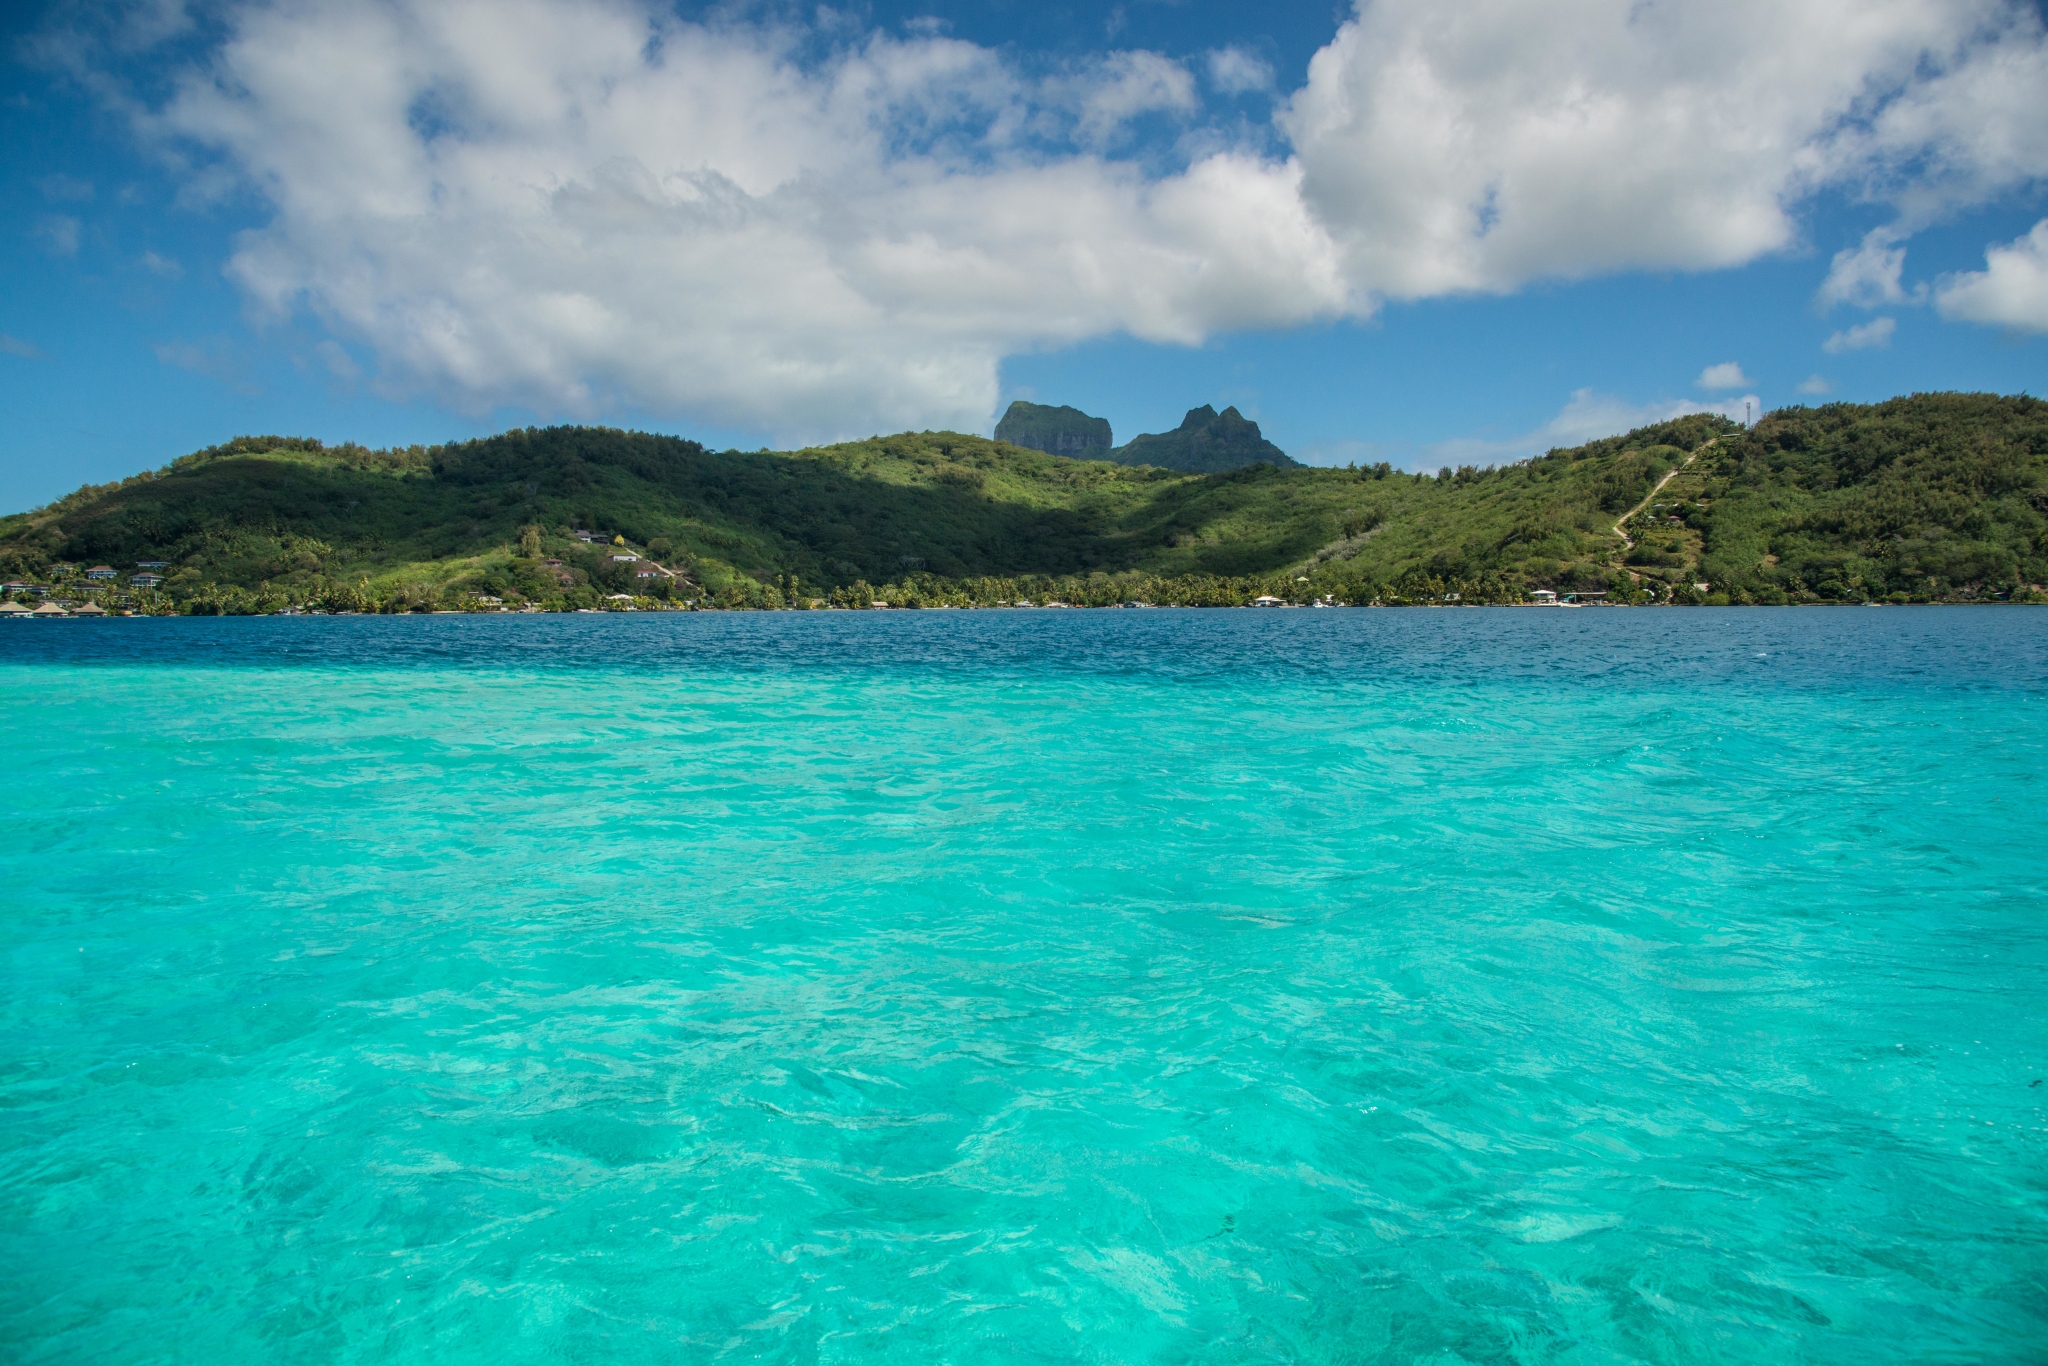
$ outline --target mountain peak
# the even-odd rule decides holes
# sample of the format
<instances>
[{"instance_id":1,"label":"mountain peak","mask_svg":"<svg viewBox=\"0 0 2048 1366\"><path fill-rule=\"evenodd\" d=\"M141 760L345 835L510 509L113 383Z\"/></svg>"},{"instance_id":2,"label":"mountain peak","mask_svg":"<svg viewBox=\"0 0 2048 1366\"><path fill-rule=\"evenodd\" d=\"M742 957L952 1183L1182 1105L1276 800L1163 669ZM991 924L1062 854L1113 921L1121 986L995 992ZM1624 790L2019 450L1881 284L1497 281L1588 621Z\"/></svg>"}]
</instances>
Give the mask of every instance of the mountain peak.
<instances>
[{"instance_id":1,"label":"mountain peak","mask_svg":"<svg viewBox=\"0 0 2048 1366\"><path fill-rule=\"evenodd\" d=\"M1170 433L1140 435L1123 447L1108 453L1108 458L1130 465L1146 464L1188 473L1217 473L1261 462L1290 468L1298 464L1263 437L1257 423L1245 418L1233 405L1218 413L1211 404L1189 409L1179 427Z\"/></svg>"}]
</instances>

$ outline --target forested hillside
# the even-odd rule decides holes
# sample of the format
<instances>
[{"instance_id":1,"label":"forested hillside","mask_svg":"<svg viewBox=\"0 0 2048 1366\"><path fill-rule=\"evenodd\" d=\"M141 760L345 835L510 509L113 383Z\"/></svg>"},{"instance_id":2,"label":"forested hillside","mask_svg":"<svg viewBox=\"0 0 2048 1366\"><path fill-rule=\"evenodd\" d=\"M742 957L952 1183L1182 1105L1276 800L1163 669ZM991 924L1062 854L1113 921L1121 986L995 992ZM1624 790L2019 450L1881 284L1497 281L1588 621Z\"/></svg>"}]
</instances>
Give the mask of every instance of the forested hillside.
<instances>
[{"instance_id":1,"label":"forested hillside","mask_svg":"<svg viewBox=\"0 0 2048 1366\"><path fill-rule=\"evenodd\" d=\"M717 452L680 438L597 428L526 429L443 447L378 450L278 437L241 438L116 484L86 488L43 509L0 519L0 571L37 589L147 610L250 611L296 605L395 610L498 599L556 606L602 605L618 596L722 606L1032 601L1241 603L1258 594L1365 602L1521 602L1532 589L1604 591L1615 601L1918 601L2029 597L2048 576L2048 406L2030 398L1944 394L1771 413L1749 432L1704 413L1503 467L1410 475L1391 470L1248 467L1208 476L1069 459L969 435L918 432L793 452ZM131 586L133 565L161 560L162 586ZM89 589L80 575L99 564L119 570L116 581Z\"/></svg>"}]
</instances>

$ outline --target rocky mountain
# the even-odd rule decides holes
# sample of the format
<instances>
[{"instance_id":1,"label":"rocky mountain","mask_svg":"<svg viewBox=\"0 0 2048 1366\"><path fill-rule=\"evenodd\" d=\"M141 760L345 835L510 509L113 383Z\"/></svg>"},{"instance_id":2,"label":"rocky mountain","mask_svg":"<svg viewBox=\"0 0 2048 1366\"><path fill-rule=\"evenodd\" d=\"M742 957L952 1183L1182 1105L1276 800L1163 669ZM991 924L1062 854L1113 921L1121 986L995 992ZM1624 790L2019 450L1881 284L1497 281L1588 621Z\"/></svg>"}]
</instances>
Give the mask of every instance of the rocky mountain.
<instances>
[{"instance_id":1,"label":"rocky mountain","mask_svg":"<svg viewBox=\"0 0 2048 1366\"><path fill-rule=\"evenodd\" d=\"M1077 459L1109 459L1113 441L1111 425L1107 420L1090 416L1070 406L1049 406L1018 400L1012 403L995 429L994 439L1026 448Z\"/></svg>"},{"instance_id":2,"label":"rocky mountain","mask_svg":"<svg viewBox=\"0 0 2048 1366\"><path fill-rule=\"evenodd\" d=\"M1263 437L1257 423L1243 417L1233 405L1219 413L1208 404L1189 410L1179 428L1169 433L1139 435L1124 447L1108 452L1106 458L1128 465L1148 465L1188 473L1219 473L1262 462L1287 469L1299 464Z\"/></svg>"}]
</instances>

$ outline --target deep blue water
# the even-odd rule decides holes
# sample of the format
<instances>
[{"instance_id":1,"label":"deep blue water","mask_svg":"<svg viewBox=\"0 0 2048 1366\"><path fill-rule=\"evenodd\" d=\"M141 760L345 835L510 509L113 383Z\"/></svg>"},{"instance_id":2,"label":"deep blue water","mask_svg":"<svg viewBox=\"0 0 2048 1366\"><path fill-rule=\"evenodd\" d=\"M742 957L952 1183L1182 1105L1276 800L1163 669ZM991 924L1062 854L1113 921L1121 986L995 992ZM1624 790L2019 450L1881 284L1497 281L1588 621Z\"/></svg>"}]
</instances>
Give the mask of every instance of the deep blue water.
<instances>
[{"instance_id":1,"label":"deep blue water","mask_svg":"<svg viewBox=\"0 0 2048 1366\"><path fill-rule=\"evenodd\" d=\"M2048 748L2048 612L1935 609L772 614L0 622L0 815L0 1357L10 1361L1966 1362L2048 1358L2048 869L2041 829Z\"/></svg>"}]
</instances>

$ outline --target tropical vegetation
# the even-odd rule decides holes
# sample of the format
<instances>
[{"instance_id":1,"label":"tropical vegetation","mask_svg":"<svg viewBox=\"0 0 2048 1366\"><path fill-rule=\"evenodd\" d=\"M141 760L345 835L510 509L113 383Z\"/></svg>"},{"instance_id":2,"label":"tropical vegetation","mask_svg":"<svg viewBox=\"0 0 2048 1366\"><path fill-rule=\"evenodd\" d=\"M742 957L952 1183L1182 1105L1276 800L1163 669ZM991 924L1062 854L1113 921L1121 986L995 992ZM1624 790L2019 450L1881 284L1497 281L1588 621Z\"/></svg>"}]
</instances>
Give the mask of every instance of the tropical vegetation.
<instances>
[{"instance_id":1,"label":"tropical vegetation","mask_svg":"<svg viewBox=\"0 0 2048 1366\"><path fill-rule=\"evenodd\" d=\"M89 598L143 612L414 611L471 608L935 606L1033 602L1231 605L1267 598L1348 603L1511 603L1539 592L1604 595L1608 602L1779 603L2034 600L2048 581L2048 404L2026 396L1922 394L1877 404L1778 409L1749 429L1702 413L1502 466L1404 474L1385 464L1337 469L1253 464L1209 475L1073 459L967 434L922 431L786 452L717 450L677 437L590 427L529 428L451 445L376 450L303 438L245 436L0 521L0 566L11 596Z\"/></svg>"}]
</instances>

